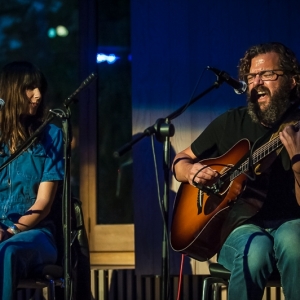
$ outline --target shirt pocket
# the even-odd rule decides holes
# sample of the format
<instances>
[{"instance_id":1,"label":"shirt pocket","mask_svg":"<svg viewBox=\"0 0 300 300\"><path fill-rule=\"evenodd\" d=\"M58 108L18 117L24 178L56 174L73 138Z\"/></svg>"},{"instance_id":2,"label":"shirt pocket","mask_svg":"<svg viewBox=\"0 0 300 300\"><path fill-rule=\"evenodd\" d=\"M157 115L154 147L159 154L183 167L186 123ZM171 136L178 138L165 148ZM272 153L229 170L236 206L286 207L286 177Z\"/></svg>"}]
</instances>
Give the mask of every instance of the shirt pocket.
<instances>
[{"instance_id":1,"label":"shirt pocket","mask_svg":"<svg viewBox=\"0 0 300 300\"><path fill-rule=\"evenodd\" d=\"M44 149L41 145L37 145L34 149L32 152L32 150L28 150L20 155L17 159L16 165L16 169L17 175L25 179L26 180L33 180L33 184L41 179L43 174L44 166L46 158L46 153Z\"/></svg>"}]
</instances>

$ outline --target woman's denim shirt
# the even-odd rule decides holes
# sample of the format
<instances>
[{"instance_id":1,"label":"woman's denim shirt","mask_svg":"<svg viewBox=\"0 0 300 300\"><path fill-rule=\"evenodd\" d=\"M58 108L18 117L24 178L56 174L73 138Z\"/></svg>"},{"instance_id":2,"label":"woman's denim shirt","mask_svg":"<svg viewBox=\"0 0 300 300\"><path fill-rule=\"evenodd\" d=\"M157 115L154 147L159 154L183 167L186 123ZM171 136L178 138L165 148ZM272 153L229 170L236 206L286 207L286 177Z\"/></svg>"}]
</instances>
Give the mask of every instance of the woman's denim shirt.
<instances>
[{"instance_id":1,"label":"woman's denim shirt","mask_svg":"<svg viewBox=\"0 0 300 300\"><path fill-rule=\"evenodd\" d=\"M64 176L63 141L63 137L61 129L52 124L48 124L45 128L38 144L29 148L7 166L0 172L0 225L10 226L14 223L17 223L19 218L26 213L31 213L27 211L35 202L40 182L62 180ZM6 146L0 154L0 167L9 157L9 153Z\"/></svg>"}]
</instances>

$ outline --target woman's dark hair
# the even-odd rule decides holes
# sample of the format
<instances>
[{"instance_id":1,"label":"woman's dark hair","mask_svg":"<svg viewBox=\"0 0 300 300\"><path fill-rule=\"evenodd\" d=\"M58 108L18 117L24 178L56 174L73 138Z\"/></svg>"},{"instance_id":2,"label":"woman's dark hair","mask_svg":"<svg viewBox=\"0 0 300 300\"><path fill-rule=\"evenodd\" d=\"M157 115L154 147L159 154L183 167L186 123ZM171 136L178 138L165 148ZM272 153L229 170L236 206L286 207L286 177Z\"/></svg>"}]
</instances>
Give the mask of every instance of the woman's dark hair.
<instances>
[{"instance_id":1,"label":"woman's dark hair","mask_svg":"<svg viewBox=\"0 0 300 300\"><path fill-rule=\"evenodd\" d=\"M0 73L0 98L4 100L5 103L0 112L0 130L1 134L0 141L1 146L4 144L9 145L10 152L14 152L21 143L25 141L44 119L44 98L47 87L47 82L44 75L36 66L29 62L25 61L15 61L4 66ZM29 100L26 94L26 90L35 88L39 88L41 95L41 100L35 116L29 116L27 112L29 111Z\"/></svg>"}]
</instances>

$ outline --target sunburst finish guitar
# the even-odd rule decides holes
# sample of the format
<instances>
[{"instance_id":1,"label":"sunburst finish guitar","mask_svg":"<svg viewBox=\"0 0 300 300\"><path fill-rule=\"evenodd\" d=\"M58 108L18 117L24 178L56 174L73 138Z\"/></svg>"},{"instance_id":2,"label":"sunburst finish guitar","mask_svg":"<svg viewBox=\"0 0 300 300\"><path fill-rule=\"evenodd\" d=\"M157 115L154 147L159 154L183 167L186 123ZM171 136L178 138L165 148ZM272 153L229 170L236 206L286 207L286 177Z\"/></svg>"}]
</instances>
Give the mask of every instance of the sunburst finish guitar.
<instances>
[{"instance_id":1,"label":"sunburst finish guitar","mask_svg":"<svg viewBox=\"0 0 300 300\"><path fill-rule=\"evenodd\" d=\"M203 188L198 188L186 183L181 183L175 199L171 229L170 238L171 245L173 249L201 261L209 259L217 253L220 249L224 238L222 236L222 227L230 209L246 186L247 176L249 169L249 154L250 144L248 140L242 139L226 153L221 157L203 160L201 163L210 167L217 171L220 175L219 186L215 186ZM282 149L283 146L278 136L275 137L252 153L250 157L258 175L261 163L267 160L267 156L271 157L271 153L276 154L275 150ZM256 212L261 208L258 206Z\"/></svg>"}]
</instances>

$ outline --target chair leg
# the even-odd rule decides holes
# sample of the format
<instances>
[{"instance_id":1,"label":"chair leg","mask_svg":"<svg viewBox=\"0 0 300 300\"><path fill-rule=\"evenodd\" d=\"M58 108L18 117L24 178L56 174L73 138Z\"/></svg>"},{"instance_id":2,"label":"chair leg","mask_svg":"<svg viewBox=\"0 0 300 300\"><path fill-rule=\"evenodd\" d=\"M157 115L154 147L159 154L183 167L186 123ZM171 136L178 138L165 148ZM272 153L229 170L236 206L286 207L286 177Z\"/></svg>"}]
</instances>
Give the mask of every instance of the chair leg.
<instances>
[{"instance_id":1,"label":"chair leg","mask_svg":"<svg viewBox=\"0 0 300 300\"><path fill-rule=\"evenodd\" d=\"M209 294L212 290L212 299L214 300L218 300L220 299L221 291L221 284L228 286L228 282L227 281L217 277L208 277L204 279L203 283L202 296L202 300L210 300L209 298Z\"/></svg>"},{"instance_id":2,"label":"chair leg","mask_svg":"<svg viewBox=\"0 0 300 300\"><path fill-rule=\"evenodd\" d=\"M55 281L52 279L49 280L48 291L48 300L54 300L56 299L55 294Z\"/></svg>"},{"instance_id":3,"label":"chair leg","mask_svg":"<svg viewBox=\"0 0 300 300\"><path fill-rule=\"evenodd\" d=\"M214 283L212 286L212 297L210 297L214 300L221 300L222 298L222 289L221 291L222 284L218 283Z\"/></svg>"}]
</instances>

